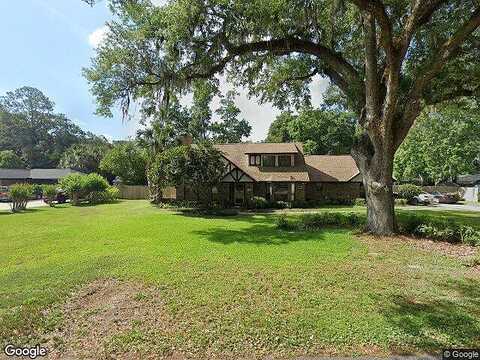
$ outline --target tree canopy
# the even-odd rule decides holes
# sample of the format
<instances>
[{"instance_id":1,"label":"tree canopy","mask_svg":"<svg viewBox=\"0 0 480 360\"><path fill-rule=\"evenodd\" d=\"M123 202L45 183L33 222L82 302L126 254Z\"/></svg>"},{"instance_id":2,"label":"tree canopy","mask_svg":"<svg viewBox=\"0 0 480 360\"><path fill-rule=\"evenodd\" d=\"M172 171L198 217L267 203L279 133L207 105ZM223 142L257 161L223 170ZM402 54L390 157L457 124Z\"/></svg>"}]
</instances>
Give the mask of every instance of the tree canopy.
<instances>
[{"instance_id":1,"label":"tree canopy","mask_svg":"<svg viewBox=\"0 0 480 360\"><path fill-rule=\"evenodd\" d=\"M87 173L100 172L100 162L112 147L112 146L104 137L98 136L92 136L79 142L66 149L61 158L59 164L60 167L65 168L70 168Z\"/></svg>"},{"instance_id":2,"label":"tree canopy","mask_svg":"<svg viewBox=\"0 0 480 360\"><path fill-rule=\"evenodd\" d=\"M477 166L476 160L480 151L480 117L478 109L470 104L464 105L458 103L445 106L433 108L425 112L417 119L416 123L395 156L395 165L394 172L396 179L405 181L418 180L427 184L435 184L443 181L450 182L455 182L458 175L476 173Z\"/></svg>"},{"instance_id":3,"label":"tree canopy","mask_svg":"<svg viewBox=\"0 0 480 360\"><path fill-rule=\"evenodd\" d=\"M105 42L99 47L91 65L85 72L97 101L99 113L110 115L112 107L119 103L126 112L132 100L141 101L145 110L154 103L158 107L166 106L172 97L191 91L197 79L208 79L213 86L218 86L217 74L224 74L234 85L247 87L251 95L258 95L262 101L271 101L280 108L299 107L309 103L309 84L314 75L325 76L340 91L343 103L358 117L358 127L352 153L362 173L367 199L367 229L378 234L389 234L395 231L394 203L392 187L393 158L424 106L467 96L478 99L480 74L479 49L480 6L476 0L416 0L408 2L401 0L354 0L346 1L324 0L301 1L291 0L196 0L173 0L160 7L152 5L149 0L119 0L112 3L115 19L109 23L109 31Z\"/></svg>"},{"instance_id":4,"label":"tree canopy","mask_svg":"<svg viewBox=\"0 0 480 360\"><path fill-rule=\"evenodd\" d=\"M56 167L64 151L71 146L85 138L89 135L76 125L64 115L54 112L55 104L38 89L30 87L24 87L8 92L0 98L0 150L11 150L23 160L27 167Z\"/></svg>"},{"instance_id":5,"label":"tree canopy","mask_svg":"<svg viewBox=\"0 0 480 360\"><path fill-rule=\"evenodd\" d=\"M116 143L113 148L104 156L100 163L100 169L105 172L119 177L125 184L132 185L146 185L147 183L146 175L147 161L147 155L145 150L140 148L135 142L131 141Z\"/></svg>"},{"instance_id":6,"label":"tree canopy","mask_svg":"<svg viewBox=\"0 0 480 360\"><path fill-rule=\"evenodd\" d=\"M198 201L207 206L210 206L213 200L213 195L212 190L214 186L218 185L225 172L226 165L219 151L213 147L210 143L205 142L200 144L190 145L181 145L169 148L162 152L156 155L149 168L148 173L150 192L154 202L161 201L161 190L168 186L172 186L185 185L190 186Z\"/></svg>"},{"instance_id":7,"label":"tree canopy","mask_svg":"<svg viewBox=\"0 0 480 360\"><path fill-rule=\"evenodd\" d=\"M336 110L316 109L309 107L304 107L296 114L289 112L282 112L274 121L270 127L266 141L271 142L287 142L294 141L304 143L304 151L308 154L349 154L353 144L355 129L355 117L350 113Z\"/></svg>"},{"instance_id":8,"label":"tree canopy","mask_svg":"<svg viewBox=\"0 0 480 360\"><path fill-rule=\"evenodd\" d=\"M4 151L0 151L0 168L6 168L10 169L21 168L25 168L25 164L23 161L14 151L10 150L2 150Z\"/></svg>"}]
</instances>

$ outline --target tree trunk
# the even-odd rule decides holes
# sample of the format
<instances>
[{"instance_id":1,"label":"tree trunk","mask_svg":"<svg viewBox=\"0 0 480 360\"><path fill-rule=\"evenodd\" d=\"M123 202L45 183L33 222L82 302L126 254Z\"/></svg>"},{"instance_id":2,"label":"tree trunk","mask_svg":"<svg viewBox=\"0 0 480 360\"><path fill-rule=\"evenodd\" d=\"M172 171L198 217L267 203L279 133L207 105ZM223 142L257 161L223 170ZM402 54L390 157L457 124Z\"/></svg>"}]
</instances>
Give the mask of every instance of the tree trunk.
<instances>
[{"instance_id":1,"label":"tree trunk","mask_svg":"<svg viewBox=\"0 0 480 360\"><path fill-rule=\"evenodd\" d=\"M393 169L393 165L394 151L386 151L383 149L374 150L372 143L369 140L367 145L363 144L355 144L352 154L362 175L366 197L367 209L367 216L366 231L378 235L393 235L396 231L396 224L394 208L393 187L393 179L392 175Z\"/></svg>"},{"instance_id":2,"label":"tree trunk","mask_svg":"<svg viewBox=\"0 0 480 360\"><path fill-rule=\"evenodd\" d=\"M392 185L385 182L380 182L366 176L363 181L366 193L367 211L367 219L366 230L371 233L378 235L391 235L395 233L396 229L396 225L394 209L394 203Z\"/></svg>"}]
</instances>

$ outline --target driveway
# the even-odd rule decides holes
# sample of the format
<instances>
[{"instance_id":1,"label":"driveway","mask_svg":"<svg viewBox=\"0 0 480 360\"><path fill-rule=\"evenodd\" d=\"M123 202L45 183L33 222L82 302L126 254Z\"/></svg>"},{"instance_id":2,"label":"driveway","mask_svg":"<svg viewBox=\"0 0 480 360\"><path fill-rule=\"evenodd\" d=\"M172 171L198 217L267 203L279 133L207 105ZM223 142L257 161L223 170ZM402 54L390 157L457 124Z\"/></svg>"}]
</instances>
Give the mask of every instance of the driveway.
<instances>
[{"instance_id":1,"label":"driveway","mask_svg":"<svg viewBox=\"0 0 480 360\"><path fill-rule=\"evenodd\" d=\"M27 205L27 208L35 208L39 207L48 206L43 200L32 200L34 201L29 201ZM10 203L2 202L0 204L0 211L4 210L9 211L10 211Z\"/></svg>"},{"instance_id":2,"label":"driveway","mask_svg":"<svg viewBox=\"0 0 480 360\"><path fill-rule=\"evenodd\" d=\"M400 209L415 210L432 210L443 211L447 210L459 211L463 211L480 212L480 202L478 205L474 204L438 204L431 206L411 206L399 207Z\"/></svg>"}]
</instances>

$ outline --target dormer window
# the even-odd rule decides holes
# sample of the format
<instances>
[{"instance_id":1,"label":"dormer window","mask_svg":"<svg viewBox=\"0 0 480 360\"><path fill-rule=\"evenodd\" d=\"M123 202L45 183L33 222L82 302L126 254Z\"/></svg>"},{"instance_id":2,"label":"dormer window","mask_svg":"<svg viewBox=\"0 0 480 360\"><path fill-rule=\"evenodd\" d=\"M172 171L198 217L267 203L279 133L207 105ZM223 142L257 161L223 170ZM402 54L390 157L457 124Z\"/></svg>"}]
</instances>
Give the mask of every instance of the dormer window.
<instances>
[{"instance_id":1,"label":"dormer window","mask_svg":"<svg viewBox=\"0 0 480 360\"><path fill-rule=\"evenodd\" d=\"M262 166L267 167L275 167L276 165L276 156L274 155L263 155L263 161Z\"/></svg>"},{"instance_id":2,"label":"dormer window","mask_svg":"<svg viewBox=\"0 0 480 360\"><path fill-rule=\"evenodd\" d=\"M291 167L292 165L292 156L290 155L279 155L278 158L278 166L281 167Z\"/></svg>"},{"instance_id":3,"label":"dormer window","mask_svg":"<svg viewBox=\"0 0 480 360\"><path fill-rule=\"evenodd\" d=\"M295 166L295 154L248 154L248 163L250 166L269 167L291 167Z\"/></svg>"},{"instance_id":4,"label":"dormer window","mask_svg":"<svg viewBox=\"0 0 480 360\"><path fill-rule=\"evenodd\" d=\"M261 156L259 155L249 155L249 165L252 166L260 166L261 164Z\"/></svg>"}]
</instances>

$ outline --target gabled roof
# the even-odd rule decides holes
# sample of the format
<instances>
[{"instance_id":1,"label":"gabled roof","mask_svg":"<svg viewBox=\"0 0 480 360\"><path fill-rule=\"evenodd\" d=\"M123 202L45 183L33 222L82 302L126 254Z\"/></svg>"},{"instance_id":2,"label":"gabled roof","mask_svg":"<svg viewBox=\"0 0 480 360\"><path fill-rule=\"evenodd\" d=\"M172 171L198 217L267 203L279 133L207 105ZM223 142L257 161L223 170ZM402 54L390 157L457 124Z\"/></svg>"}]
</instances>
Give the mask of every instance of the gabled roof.
<instances>
[{"instance_id":1,"label":"gabled roof","mask_svg":"<svg viewBox=\"0 0 480 360\"><path fill-rule=\"evenodd\" d=\"M319 182L347 182L353 179L360 173L354 159L349 155L309 155L304 157L310 176L310 181Z\"/></svg>"},{"instance_id":2,"label":"gabled roof","mask_svg":"<svg viewBox=\"0 0 480 360\"><path fill-rule=\"evenodd\" d=\"M222 152L227 160L231 162L256 181L277 182L308 182L309 180L307 169L304 164L298 164L293 167L265 167L249 166L248 161L248 154L253 153L287 153L283 150L292 150L292 146L297 150L293 153L301 153L294 143L286 143L280 145L289 145L287 146L276 146L280 144L265 143L258 144L236 143L238 144L230 144L216 145L216 148ZM251 146L253 145L261 145L259 146Z\"/></svg>"},{"instance_id":3,"label":"gabled roof","mask_svg":"<svg viewBox=\"0 0 480 360\"><path fill-rule=\"evenodd\" d=\"M57 180L72 173L80 173L76 171L69 168L63 169L55 169L0 169L0 179L20 179L51 180Z\"/></svg>"},{"instance_id":4,"label":"gabled roof","mask_svg":"<svg viewBox=\"0 0 480 360\"><path fill-rule=\"evenodd\" d=\"M6 169L0 168L0 178L3 179L24 179L28 178L30 174L30 170L26 169Z\"/></svg>"},{"instance_id":5,"label":"gabled roof","mask_svg":"<svg viewBox=\"0 0 480 360\"><path fill-rule=\"evenodd\" d=\"M66 176L72 173L80 173L77 171L68 168L64 169L31 169L30 172L30 178L35 179L58 179Z\"/></svg>"},{"instance_id":6,"label":"gabled roof","mask_svg":"<svg viewBox=\"0 0 480 360\"><path fill-rule=\"evenodd\" d=\"M245 145L245 153L248 154L294 154L299 152L299 147L298 149L295 143L247 143L249 144L242 144ZM236 143L231 145L237 145Z\"/></svg>"},{"instance_id":7,"label":"gabled roof","mask_svg":"<svg viewBox=\"0 0 480 360\"><path fill-rule=\"evenodd\" d=\"M238 143L236 144L228 144L216 145L216 148L222 152L225 158L236 166L256 181L273 182L337 182L362 181L357 177L360 173L355 162L350 155L303 155L303 148L302 144L296 143L262 143L256 144ZM267 167L249 166L248 159L248 155L254 153L271 154L296 153L306 161L296 161L294 167ZM292 148L297 149L293 152Z\"/></svg>"}]
</instances>

